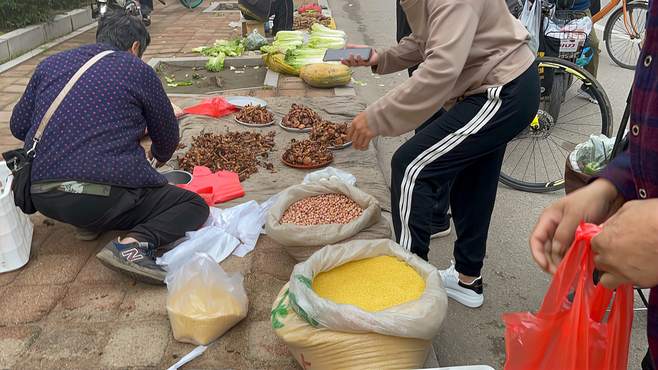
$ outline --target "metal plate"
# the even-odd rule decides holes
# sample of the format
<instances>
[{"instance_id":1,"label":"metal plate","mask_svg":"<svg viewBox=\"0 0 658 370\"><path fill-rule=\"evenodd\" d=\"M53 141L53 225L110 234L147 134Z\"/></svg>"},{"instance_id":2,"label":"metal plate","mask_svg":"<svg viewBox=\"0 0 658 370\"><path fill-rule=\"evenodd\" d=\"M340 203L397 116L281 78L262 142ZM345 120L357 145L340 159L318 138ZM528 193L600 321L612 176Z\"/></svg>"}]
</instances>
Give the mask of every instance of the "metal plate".
<instances>
[{"instance_id":1,"label":"metal plate","mask_svg":"<svg viewBox=\"0 0 658 370\"><path fill-rule=\"evenodd\" d=\"M283 129L290 132L301 133L307 133L311 131L312 129L313 128L308 128L300 129L287 127L283 125L282 120L279 121L279 126Z\"/></svg>"},{"instance_id":2,"label":"metal plate","mask_svg":"<svg viewBox=\"0 0 658 370\"><path fill-rule=\"evenodd\" d=\"M302 169L315 169L325 167L332 163L333 161L333 155L331 159L331 160L328 161L324 163L311 165L303 165L293 164L289 162L284 159L283 155L280 160L286 165L293 168Z\"/></svg>"},{"instance_id":3,"label":"metal plate","mask_svg":"<svg viewBox=\"0 0 658 370\"><path fill-rule=\"evenodd\" d=\"M262 124L247 123L242 121L238 120L238 118L234 116L234 120L238 123L245 126L252 127L265 127L273 125L275 121L274 117L273 120L268 123Z\"/></svg>"},{"instance_id":4,"label":"metal plate","mask_svg":"<svg viewBox=\"0 0 658 370\"><path fill-rule=\"evenodd\" d=\"M259 98L246 96L232 96L230 97L226 97L226 99L229 103L234 105L240 108L243 108L248 105L258 105L263 107L267 107L267 102L264 100Z\"/></svg>"},{"instance_id":5,"label":"metal plate","mask_svg":"<svg viewBox=\"0 0 658 370\"><path fill-rule=\"evenodd\" d=\"M328 149L333 150L338 150L350 147L352 144L352 142L350 141L338 146L331 146L327 147Z\"/></svg>"}]
</instances>

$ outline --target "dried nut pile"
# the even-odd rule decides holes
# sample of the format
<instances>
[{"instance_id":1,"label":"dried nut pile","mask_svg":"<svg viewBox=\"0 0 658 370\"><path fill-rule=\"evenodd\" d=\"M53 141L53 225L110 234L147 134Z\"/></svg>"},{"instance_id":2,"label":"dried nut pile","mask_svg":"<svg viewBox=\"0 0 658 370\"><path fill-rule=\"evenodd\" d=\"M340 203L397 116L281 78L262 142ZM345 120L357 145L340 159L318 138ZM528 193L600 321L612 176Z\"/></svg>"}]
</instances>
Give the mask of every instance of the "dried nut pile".
<instances>
[{"instance_id":1,"label":"dried nut pile","mask_svg":"<svg viewBox=\"0 0 658 370\"><path fill-rule=\"evenodd\" d=\"M320 143L328 147L339 147L349 142L347 137L348 127L349 127L347 123L334 123L327 121L316 125L312 129L310 136L310 139Z\"/></svg>"},{"instance_id":2,"label":"dried nut pile","mask_svg":"<svg viewBox=\"0 0 658 370\"><path fill-rule=\"evenodd\" d=\"M323 122L322 118L316 112L309 108L302 105L292 104L290 111L283 117L282 122L283 126L290 128L301 129L310 129L315 125Z\"/></svg>"},{"instance_id":3,"label":"dried nut pile","mask_svg":"<svg viewBox=\"0 0 658 370\"><path fill-rule=\"evenodd\" d=\"M191 147L183 156L178 158L179 168L191 172L195 166L205 166L214 172L222 170L232 171L238 174L241 181L258 172L258 166L274 171L274 165L267 159L274 146L275 132L271 131L265 135L251 132L234 132L228 131L224 134L203 133L193 139Z\"/></svg>"},{"instance_id":4,"label":"dried nut pile","mask_svg":"<svg viewBox=\"0 0 658 370\"><path fill-rule=\"evenodd\" d=\"M333 155L327 148L327 147L317 142L309 140L298 141L292 139L288 148L283 155L283 159L290 164L302 166L310 166L326 164L330 163L333 159Z\"/></svg>"},{"instance_id":5,"label":"dried nut pile","mask_svg":"<svg viewBox=\"0 0 658 370\"><path fill-rule=\"evenodd\" d=\"M346 224L356 219L363 213L363 209L355 202L344 194L323 194L302 199L291 204L280 219L280 224L294 224L306 226L314 225L335 224Z\"/></svg>"},{"instance_id":6,"label":"dried nut pile","mask_svg":"<svg viewBox=\"0 0 658 370\"><path fill-rule=\"evenodd\" d=\"M322 15L318 13L319 14L311 14L295 15L293 21L293 30L310 30L313 24L319 23L325 26L329 27L331 23L331 18Z\"/></svg>"},{"instance_id":7,"label":"dried nut pile","mask_svg":"<svg viewBox=\"0 0 658 370\"><path fill-rule=\"evenodd\" d=\"M253 124L270 124L273 120L273 114L264 107L257 105L256 106L249 104L243 108L235 115L236 119L244 123Z\"/></svg>"}]
</instances>

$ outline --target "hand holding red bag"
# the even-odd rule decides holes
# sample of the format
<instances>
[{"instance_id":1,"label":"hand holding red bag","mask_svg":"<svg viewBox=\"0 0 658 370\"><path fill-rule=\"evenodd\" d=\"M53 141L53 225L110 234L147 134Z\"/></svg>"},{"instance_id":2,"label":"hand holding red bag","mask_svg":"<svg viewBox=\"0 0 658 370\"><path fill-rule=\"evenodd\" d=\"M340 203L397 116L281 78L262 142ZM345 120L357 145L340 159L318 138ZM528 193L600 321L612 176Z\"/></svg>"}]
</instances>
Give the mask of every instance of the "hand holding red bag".
<instances>
[{"instance_id":1,"label":"hand holding red bag","mask_svg":"<svg viewBox=\"0 0 658 370\"><path fill-rule=\"evenodd\" d=\"M536 314L526 313L511 313L503 315L506 326L505 338L507 358L504 370L595 370L621 370L627 368L629 344L633 315L633 289L631 285L620 286L614 292L600 285L594 285L592 278L595 267L591 247L591 239L601 230L598 226L590 224L581 224L576 233L575 240L555 274L540 309ZM610 306L611 310L606 319L606 311ZM573 300L568 299L573 292Z\"/></svg>"}]
</instances>

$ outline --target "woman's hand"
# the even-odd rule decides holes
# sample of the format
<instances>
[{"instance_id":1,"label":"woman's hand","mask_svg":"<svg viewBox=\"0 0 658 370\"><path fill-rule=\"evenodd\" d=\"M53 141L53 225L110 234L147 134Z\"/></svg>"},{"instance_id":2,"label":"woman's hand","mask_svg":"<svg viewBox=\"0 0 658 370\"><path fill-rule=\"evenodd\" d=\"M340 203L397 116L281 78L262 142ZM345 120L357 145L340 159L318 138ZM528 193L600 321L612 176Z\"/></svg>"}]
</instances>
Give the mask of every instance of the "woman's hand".
<instances>
[{"instance_id":1,"label":"woman's hand","mask_svg":"<svg viewBox=\"0 0 658 370\"><path fill-rule=\"evenodd\" d=\"M369 60L365 60L359 56L351 55L346 59L344 59L340 62L343 64L351 67L364 66L370 66L370 67L378 65L378 55L374 48L372 48L372 52ZM354 48L369 48L369 46L363 45L359 45L347 44L346 47L347 49Z\"/></svg>"},{"instance_id":2,"label":"woman's hand","mask_svg":"<svg viewBox=\"0 0 658 370\"><path fill-rule=\"evenodd\" d=\"M365 112L361 112L354 118L350 127L348 131L348 139L352 141L352 145L355 149L360 150L367 150L370 142L372 138L376 136L371 130L368 125L367 118Z\"/></svg>"},{"instance_id":3,"label":"woman's hand","mask_svg":"<svg viewBox=\"0 0 658 370\"><path fill-rule=\"evenodd\" d=\"M575 231L581 221L599 224L603 222L621 207L624 201L612 183L604 179L599 179L591 184L565 197L548 207L542 214L530 238L530 246L533 257L538 265L546 272L555 273L562 258L573 241Z\"/></svg>"}]
</instances>

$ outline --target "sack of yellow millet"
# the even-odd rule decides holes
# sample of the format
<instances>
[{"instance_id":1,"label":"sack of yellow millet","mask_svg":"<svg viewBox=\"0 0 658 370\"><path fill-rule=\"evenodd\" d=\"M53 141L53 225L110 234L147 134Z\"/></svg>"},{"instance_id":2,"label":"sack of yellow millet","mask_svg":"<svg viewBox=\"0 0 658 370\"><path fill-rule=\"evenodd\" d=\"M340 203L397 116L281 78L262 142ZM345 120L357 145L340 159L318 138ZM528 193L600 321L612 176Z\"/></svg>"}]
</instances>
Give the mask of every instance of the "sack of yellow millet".
<instances>
[{"instance_id":1,"label":"sack of yellow millet","mask_svg":"<svg viewBox=\"0 0 658 370\"><path fill-rule=\"evenodd\" d=\"M359 240L338 245L328 246L315 253L306 261L297 265L292 273L290 282L282 290L274 303L271 318L273 328L278 336L287 344L291 353L303 368L311 370L334 369L405 369L422 367L430 350L431 342L438 332L446 313L447 297L437 271L434 267L389 240Z\"/></svg>"}]
</instances>

